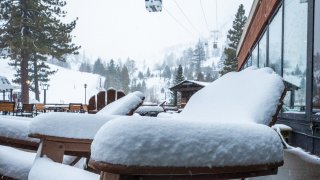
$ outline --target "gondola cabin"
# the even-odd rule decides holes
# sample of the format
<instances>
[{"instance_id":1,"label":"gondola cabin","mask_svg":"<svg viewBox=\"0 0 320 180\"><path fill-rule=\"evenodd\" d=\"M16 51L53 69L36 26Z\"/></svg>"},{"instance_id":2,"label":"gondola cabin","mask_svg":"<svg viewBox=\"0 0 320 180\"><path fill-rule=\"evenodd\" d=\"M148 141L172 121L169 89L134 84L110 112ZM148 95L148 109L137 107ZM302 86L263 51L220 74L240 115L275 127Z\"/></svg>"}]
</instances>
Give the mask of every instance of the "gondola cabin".
<instances>
[{"instance_id":1,"label":"gondola cabin","mask_svg":"<svg viewBox=\"0 0 320 180\"><path fill-rule=\"evenodd\" d=\"M149 12L161 12L162 10L162 0L145 0L145 4L146 8Z\"/></svg>"}]
</instances>

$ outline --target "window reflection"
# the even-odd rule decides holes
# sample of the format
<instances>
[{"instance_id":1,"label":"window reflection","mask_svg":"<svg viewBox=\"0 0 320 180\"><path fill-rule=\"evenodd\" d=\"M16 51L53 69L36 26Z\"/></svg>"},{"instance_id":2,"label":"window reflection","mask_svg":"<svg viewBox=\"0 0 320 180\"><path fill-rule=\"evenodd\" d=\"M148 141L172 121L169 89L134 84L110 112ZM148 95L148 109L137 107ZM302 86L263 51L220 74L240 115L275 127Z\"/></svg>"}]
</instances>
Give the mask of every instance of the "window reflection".
<instances>
[{"instance_id":1,"label":"window reflection","mask_svg":"<svg viewBox=\"0 0 320 180\"><path fill-rule=\"evenodd\" d=\"M266 36L267 38L266 33L267 35L266 31L259 42L259 67L266 67L267 58L266 54L267 56L267 41Z\"/></svg>"},{"instance_id":2,"label":"window reflection","mask_svg":"<svg viewBox=\"0 0 320 180\"><path fill-rule=\"evenodd\" d=\"M307 47L307 9L308 4L306 1L296 0L285 0L284 5L284 34L283 69L283 75L284 79L289 86L287 95L285 101L286 108L289 108L290 111L305 111L306 83L306 69Z\"/></svg>"},{"instance_id":3,"label":"window reflection","mask_svg":"<svg viewBox=\"0 0 320 180\"><path fill-rule=\"evenodd\" d=\"M314 75L313 94L313 103L314 111L319 112L320 110L320 34L318 33L320 29L320 3L319 1L315 1L315 6L314 29L314 68L313 66L314 71L313 75Z\"/></svg>"},{"instance_id":4,"label":"window reflection","mask_svg":"<svg viewBox=\"0 0 320 180\"><path fill-rule=\"evenodd\" d=\"M281 74L281 57L282 29L282 5L281 7L276 15L273 19L269 26L269 67L270 67L276 72L279 74Z\"/></svg>"},{"instance_id":5,"label":"window reflection","mask_svg":"<svg viewBox=\"0 0 320 180\"><path fill-rule=\"evenodd\" d=\"M253 66L259 67L258 56L258 46L257 46L253 49L251 57L252 65Z\"/></svg>"}]
</instances>

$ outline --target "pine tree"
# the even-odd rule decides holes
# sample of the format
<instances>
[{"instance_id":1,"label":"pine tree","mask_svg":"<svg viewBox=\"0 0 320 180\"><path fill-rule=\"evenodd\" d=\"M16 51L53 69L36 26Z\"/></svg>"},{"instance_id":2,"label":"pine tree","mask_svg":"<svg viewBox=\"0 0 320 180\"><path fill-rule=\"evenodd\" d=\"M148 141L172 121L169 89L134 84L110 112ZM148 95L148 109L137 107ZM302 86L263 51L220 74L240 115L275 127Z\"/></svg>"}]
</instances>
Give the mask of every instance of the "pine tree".
<instances>
[{"instance_id":1,"label":"pine tree","mask_svg":"<svg viewBox=\"0 0 320 180\"><path fill-rule=\"evenodd\" d=\"M139 79L143 79L144 77L142 72L140 71L139 70L138 77Z\"/></svg>"},{"instance_id":2,"label":"pine tree","mask_svg":"<svg viewBox=\"0 0 320 180\"><path fill-rule=\"evenodd\" d=\"M104 76L106 73L106 69L100 58L98 58L95 62L93 66L93 70L91 71L95 74L98 74Z\"/></svg>"},{"instance_id":3,"label":"pine tree","mask_svg":"<svg viewBox=\"0 0 320 180\"><path fill-rule=\"evenodd\" d=\"M182 65L180 64L178 68L174 79L174 83L177 84L181 82L185 79L183 73Z\"/></svg>"},{"instance_id":4,"label":"pine tree","mask_svg":"<svg viewBox=\"0 0 320 180\"><path fill-rule=\"evenodd\" d=\"M130 80L128 70L126 66L125 65L122 67L121 76L121 89L124 90L125 93L128 93L129 92L129 88Z\"/></svg>"},{"instance_id":5,"label":"pine tree","mask_svg":"<svg viewBox=\"0 0 320 180\"><path fill-rule=\"evenodd\" d=\"M197 81L204 81L204 76L202 72L199 72L197 75Z\"/></svg>"},{"instance_id":6,"label":"pine tree","mask_svg":"<svg viewBox=\"0 0 320 180\"><path fill-rule=\"evenodd\" d=\"M170 79L172 74L171 73L170 67L167 65L166 65L163 71L162 75L165 79L166 78Z\"/></svg>"},{"instance_id":7,"label":"pine tree","mask_svg":"<svg viewBox=\"0 0 320 180\"><path fill-rule=\"evenodd\" d=\"M147 69L146 76L148 77L152 76L151 75L149 67Z\"/></svg>"},{"instance_id":8,"label":"pine tree","mask_svg":"<svg viewBox=\"0 0 320 180\"><path fill-rule=\"evenodd\" d=\"M228 47L225 48L224 53L225 54L224 65L223 69L220 72L220 74L223 75L229 72L238 70L237 69L237 65L236 50L240 40L247 18L245 15L244 5L243 7L242 3L239 7L237 12L235 16L235 20L233 22L232 30L231 28L228 32L228 33L227 37L229 42Z\"/></svg>"},{"instance_id":9,"label":"pine tree","mask_svg":"<svg viewBox=\"0 0 320 180\"><path fill-rule=\"evenodd\" d=\"M19 67L16 74L19 76L17 80L21 84L22 102L27 104L29 101L29 96L30 80L34 80L30 76L35 72L34 78L42 70L37 68L37 71L30 71L30 62L34 61L38 61L37 57L40 56L44 57L44 61L49 55L61 61L65 61L65 55L74 53L80 48L71 43L72 37L70 34L76 25L76 20L69 23L70 24L61 22L61 18L66 17L66 11L61 9L67 4L64 0L35 0L31 1L23 0L18 1L8 0L0 0L0 47L1 57L10 58L13 62L13 66Z\"/></svg>"},{"instance_id":10,"label":"pine tree","mask_svg":"<svg viewBox=\"0 0 320 180\"><path fill-rule=\"evenodd\" d=\"M193 52L194 52L193 57L193 61L195 62L193 62L196 74L199 74L201 72L201 68L202 62L206 60L206 56L203 43L199 40Z\"/></svg>"}]
</instances>

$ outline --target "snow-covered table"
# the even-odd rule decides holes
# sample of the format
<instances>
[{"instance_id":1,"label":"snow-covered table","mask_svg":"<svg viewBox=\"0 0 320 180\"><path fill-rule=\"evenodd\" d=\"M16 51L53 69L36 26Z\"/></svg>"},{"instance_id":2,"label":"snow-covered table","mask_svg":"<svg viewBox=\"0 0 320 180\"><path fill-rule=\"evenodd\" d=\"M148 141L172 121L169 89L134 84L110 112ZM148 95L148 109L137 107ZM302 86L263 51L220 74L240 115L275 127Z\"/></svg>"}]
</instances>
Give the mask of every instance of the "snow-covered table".
<instances>
[{"instance_id":1,"label":"snow-covered table","mask_svg":"<svg viewBox=\"0 0 320 180\"><path fill-rule=\"evenodd\" d=\"M187 179L191 177L195 179L226 178L239 178L272 174L276 174L278 167L283 164L283 146L279 135L270 126L274 124L285 94L285 88L281 77L275 74L271 68L254 69L250 68L240 72L229 73L194 94L183 111L178 115L168 118L121 117L107 123L97 132L91 147L91 165L99 170L104 171L101 178L106 179L110 178L119 179L123 177L138 176L148 179L159 178Z\"/></svg>"}]
</instances>

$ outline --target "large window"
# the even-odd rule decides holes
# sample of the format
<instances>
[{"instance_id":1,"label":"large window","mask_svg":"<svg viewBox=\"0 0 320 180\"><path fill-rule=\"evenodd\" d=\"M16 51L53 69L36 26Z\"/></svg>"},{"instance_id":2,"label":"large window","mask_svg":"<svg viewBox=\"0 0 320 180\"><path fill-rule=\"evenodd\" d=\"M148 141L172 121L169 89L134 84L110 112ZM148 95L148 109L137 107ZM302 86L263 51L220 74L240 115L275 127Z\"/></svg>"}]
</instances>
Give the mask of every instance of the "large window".
<instances>
[{"instance_id":1,"label":"large window","mask_svg":"<svg viewBox=\"0 0 320 180\"><path fill-rule=\"evenodd\" d=\"M282 51L281 52L282 38L282 5L281 8L280 8L275 16L269 26L269 67L271 67L276 72L279 74L281 74L281 69L282 69L281 65Z\"/></svg>"},{"instance_id":2,"label":"large window","mask_svg":"<svg viewBox=\"0 0 320 180\"><path fill-rule=\"evenodd\" d=\"M319 35L320 27L320 4L319 0L315 0L315 5L314 28L314 71L313 94L313 103L314 109L316 112L320 110L320 33Z\"/></svg>"},{"instance_id":3,"label":"large window","mask_svg":"<svg viewBox=\"0 0 320 180\"><path fill-rule=\"evenodd\" d=\"M259 66L258 55L258 45L255 45L257 46L253 49L251 57L252 62L252 66L254 66L258 67Z\"/></svg>"},{"instance_id":4,"label":"large window","mask_svg":"<svg viewBox=\"0 0 320 180\"><path fill-rule=\"evenodd\" d=\"M283 69L283 75L284 79L287 83L288 91L285 101L286 108L295 111L305 111L306 91L306 73L307 51L307 27L308 1L294 0L284 0L284 34Z\"/></svg>"},{"instance_id":5,"label":"large window","mask_svg":"<svg viewBox=\"0 0 320 180\"><path fill-rule=\"evenodd\" d=\"M259 67L266 67L267 63L267 35L266 35L267 33L265 32L259 42Z\"/></svg>"}]
</instances>

